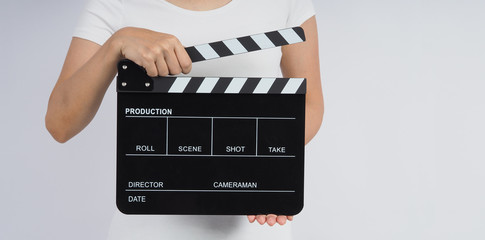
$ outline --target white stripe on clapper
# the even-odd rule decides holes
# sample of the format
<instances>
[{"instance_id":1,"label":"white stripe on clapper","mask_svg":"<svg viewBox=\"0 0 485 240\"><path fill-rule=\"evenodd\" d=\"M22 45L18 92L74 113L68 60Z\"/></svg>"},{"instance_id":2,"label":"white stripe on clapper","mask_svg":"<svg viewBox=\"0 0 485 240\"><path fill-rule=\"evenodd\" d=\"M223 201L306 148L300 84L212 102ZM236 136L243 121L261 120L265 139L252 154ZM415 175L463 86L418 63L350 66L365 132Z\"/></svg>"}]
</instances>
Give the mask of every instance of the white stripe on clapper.
<instances>
[{"instance_id":1,"label":"white stripe on clapper","mask_svg":"<svg viewBox=\"0 0 485 240\"><path fill-rule=\"evenodd\" d=\"M205 44L196 46L195 47L205 59L212 59L221 57L215 52L215 50L208 44Z\"/></svg>"},{"instance_id":2,"label":"white stripe on clapper","mask_svg":"<svg viewBox=\"0 0 485 240\"><path fill-rule=\"evenodd\" d=\"M217 83L219 79L219 78L218 78L209 77L205 78L200 86L197 91L197 93L211 93L213 89Z\"/></svg>"},{"instance_id":3,"label":"white stripe on clapper","mask_svg":"<svg viewBox=\"0 0 485 240\"><path fill-rule=\"evenodd\" d=\"M236 39L229 39L222 42L230 49L230 51L234 54L239 54L248 52L240 42Z\"/></svg>"},{"instance_id":4,"label":"white stripe on clapper","mask_svg":"<svg viewBox=\"0 0 485 240\"><path fill-rule=\"evenodd\" d=\"M171 93L182 93L188 84L191 79L191 77L177 77L168 92Z\"/></svg>"},{"instance_id":5,"label":"white stripe on clapper","mask_svg":"<svg viewBox=\"0 0 485 240\"><path fill-rule=\"evenodd\" d=\"M282 91L282 94L295 94L301 85L304 79L305 78L290 78L288 82Z\"/></svg>"},{"instance_id":6,"label":"white stripe on clapper","mask_svg":"<svg viewBox=\"0 0 485 240\"><path fill-rule=\"evenodd\" d=\"M233 78L233 79L227 88L225 92L226 93L239 93L246 82L247 80L247 78Z\"/></svg>"},{"instance_id":7,"label":"white stripe on clapper","mask_svg":"<svg viewBox=\"0 0 485 240\"><path fill-rule=\"evenodd\" d=\"M292 29L283 29L278 31L289 44L291 44L298 43L303 41L296 32Z\"/></svg>"},{"instance_id":8,"label":"white stripe on clapper","mask_svg":"<svg viewBox=\"0 0 485 240\"><path fill-rule=\"evenodd\" d=\"M264 94L268 93L269 90L274 83L276 79L277 78L262 78L258 85L257 86L254 91L255 94Z\"/></svg>"},{"instance_id":9,"label":"white stripe on clapper","mask_svg":"<svg viewBox=\"0 0 485 240\"><path fill-rule=\"evenodd\" d=\"M275 47L275 46L265 34L257 34L250 37L258 44L258 46L262 49L272 48Z\"/></svg>"}]
</instances>

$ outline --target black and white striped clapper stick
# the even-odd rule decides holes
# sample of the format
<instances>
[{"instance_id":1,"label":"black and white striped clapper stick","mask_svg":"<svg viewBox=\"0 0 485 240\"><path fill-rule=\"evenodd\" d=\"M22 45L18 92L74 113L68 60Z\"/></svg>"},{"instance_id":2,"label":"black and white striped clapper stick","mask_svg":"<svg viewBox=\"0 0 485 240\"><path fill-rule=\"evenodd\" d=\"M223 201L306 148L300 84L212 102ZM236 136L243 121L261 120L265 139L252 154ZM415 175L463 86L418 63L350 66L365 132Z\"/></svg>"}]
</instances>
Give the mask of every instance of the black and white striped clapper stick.
<instances>
[{"instance_id":1,"label":"black and white striped clapper stick","mask_svg":"<svg viewBox=\"0 0 485 240\"><path fill-rule=\"evenodd\" d=\"M261 50L276 47L297 43L304 42L305 38L304 32L301 27L292 27L294 28L289 28L263 33L242 37L193 46L185 48L192 61L193 62L197 62L212 59L239 54Z\"/></svg>"},{"instance_id":2,"label":"black and white striped clapper stick","mask_svg":"<svg viewBox=\"0 0 485 240\"><path fill-rule=\"evenodd\" d=\"M267 77L263 78L246 78L238 77L234 78L228 77L164 77L154 78L154 86L153 91L160 93L185 93L220 94L306 94L306 80L303 78L271 78Z\"/></svg>"}]
</instances>

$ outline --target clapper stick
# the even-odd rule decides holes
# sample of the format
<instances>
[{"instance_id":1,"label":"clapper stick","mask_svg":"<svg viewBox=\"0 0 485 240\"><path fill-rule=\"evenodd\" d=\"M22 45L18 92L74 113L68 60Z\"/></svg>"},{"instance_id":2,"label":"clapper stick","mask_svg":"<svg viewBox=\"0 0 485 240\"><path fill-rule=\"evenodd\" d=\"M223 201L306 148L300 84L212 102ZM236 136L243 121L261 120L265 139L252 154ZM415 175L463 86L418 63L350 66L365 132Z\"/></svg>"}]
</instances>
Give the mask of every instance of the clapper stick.
<instances>
[{"instance_id":1,"label":"clapper stick","mask_svg":"<svg viewBox=\"0 0 485 240\"><path fill-rule=\"evenodd\" d=\"M300 94L306 92L306 80L303 78L231 78L209 77L162 77L150 78L147 75L142 83L138 77L137 82L133 82L134 78L120 79L121 84L118 88L119 92L125 89L144 91L156 90L157 92L174 93L230 93L237 94L241 93L272 94L276 93L285 94ZM298 43L305 41L304 30L300 27L293 27L284 29L241 37L220 41L193 46L185 48L192 62L197 62L256 51ZM139 71L146 71L129 60L122 60L118 65L119 72L133 72L133 74L123 74L126 75L140 75L132 69L137 67ZM153 79L163 80L154 85Z\"/></svg>"},{"instance_id":2,"label":"clapper stick","mask_svg":"<svg viewBox=\"0 0 485 240\"><path fill-rule=\"evenodd\" d=\"M300 27L293 27L279 30L231 39L193 46L185 48L193 63L196 62L239 54L251 52L265 49L303 42L305 41L305 37L303 29Z\"/></svg>"}]
</instances>

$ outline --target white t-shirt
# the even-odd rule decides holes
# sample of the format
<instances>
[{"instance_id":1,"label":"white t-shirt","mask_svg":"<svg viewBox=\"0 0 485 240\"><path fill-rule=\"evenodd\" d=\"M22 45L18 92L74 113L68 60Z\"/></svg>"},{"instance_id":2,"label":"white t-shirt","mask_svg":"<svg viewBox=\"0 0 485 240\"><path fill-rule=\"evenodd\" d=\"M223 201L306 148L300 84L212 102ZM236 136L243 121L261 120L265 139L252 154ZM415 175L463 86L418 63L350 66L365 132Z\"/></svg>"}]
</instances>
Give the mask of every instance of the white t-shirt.
<instances>
[{"instance_id":1,"label":"white t-shirt","mask_svg":"<svg viewBox=\"0 0 485 240\"><path fill-rule=\"evenodd\" d=\"M92 41L101 45L115 32L121 28L128 26L146 28L152 30L171 34L177 37L185 47L206 43L286 28L300 25L315 14L311 0L233 0L224 6L214 10L206 11L193 11L184 9L162 0L91 0L82 15L74 36ZM117 212L113 218L109 239L117 240L130 239L141 239L145 240L156 239L209 239L213 240L222 239L234 240L259 239L265 238L282 240L291 239L291 222L284 226L261 226L257 223L252 224L248 223L246 216L163 216L125 215ZM281 48L274 48L260 51L194 63L191 71L188 75L192 76L247 77L281 77L280 63L281 59Z\"/></svg>"}]
</instances>

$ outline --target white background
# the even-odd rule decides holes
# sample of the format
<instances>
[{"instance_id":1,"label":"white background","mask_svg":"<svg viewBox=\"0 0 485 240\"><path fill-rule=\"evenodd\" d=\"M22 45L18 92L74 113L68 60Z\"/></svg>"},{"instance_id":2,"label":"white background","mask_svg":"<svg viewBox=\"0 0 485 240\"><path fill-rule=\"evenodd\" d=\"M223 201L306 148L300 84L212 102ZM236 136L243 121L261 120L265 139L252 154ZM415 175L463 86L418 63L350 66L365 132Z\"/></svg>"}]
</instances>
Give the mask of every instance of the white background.
<instances>
[{"instance_id":1,"label":"white background","mask_svg":"<svg viewBox=\"0 0 485 240\"><path fill-rule=\"evenodd\" d=\"M363 240L436 239L485 240L485 107L485 70L485 1L469 0L315 0L320 36L321 65L326 106L324 124L316 139L307 146L306 207L294 222L295 239ZM44 126L44 117L49 94L54 85L63 62L73 30L85 1L63 0L1 0L0 15L0 239L83 239L105 239L115 207L115 89L109 90L96 118L84 131L66 144L58 144L48 134Z\"/></svg>"}]
</instances>

